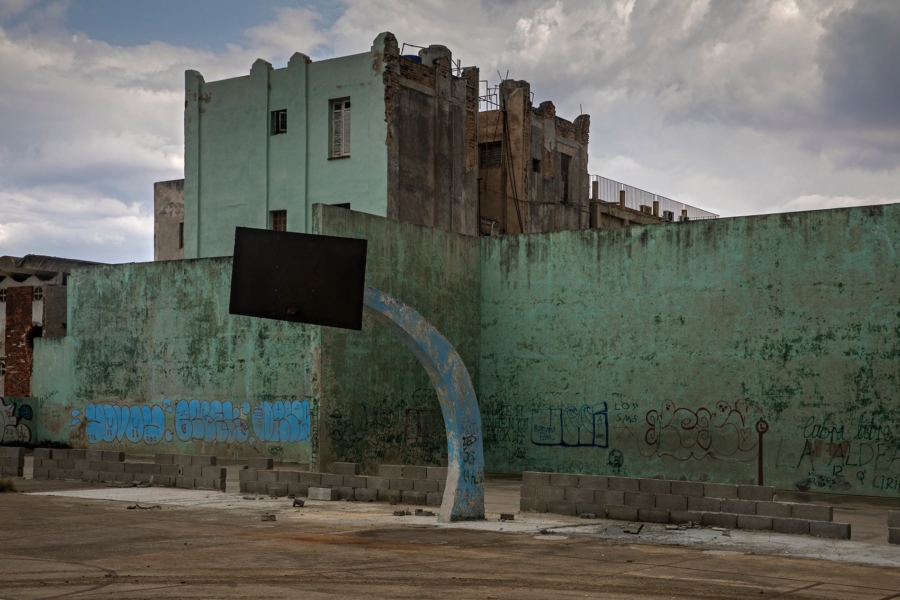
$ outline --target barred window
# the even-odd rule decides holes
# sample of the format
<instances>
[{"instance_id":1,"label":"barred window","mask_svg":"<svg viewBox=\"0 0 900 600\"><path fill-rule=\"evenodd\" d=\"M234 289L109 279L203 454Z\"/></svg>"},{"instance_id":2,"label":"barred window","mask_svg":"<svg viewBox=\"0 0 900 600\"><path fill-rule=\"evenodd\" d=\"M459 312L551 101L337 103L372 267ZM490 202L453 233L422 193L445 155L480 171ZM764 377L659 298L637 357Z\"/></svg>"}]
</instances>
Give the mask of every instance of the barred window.
<instances>
[{"instance_id":1,"label":"barred window","mask_svg":"<svg viewBox=\"0 0 900 600\"><path fill-rule=\"evenodd\" d=\"M499 165L501 162L502 148L502 142L489 142L485 143L479 144L480 163L481 166L494 165Z\"/></svg>"},{"instance_id":2,"label":"barred window","mask_svg":"<svg viewBox=\"0 0 900 600\"><path fill-rule=\"evenodd\" d=\"M271 229L275 231L287 231L287 210L277 210L275 211L271 211Z\"/></svg>"}]
</instances>

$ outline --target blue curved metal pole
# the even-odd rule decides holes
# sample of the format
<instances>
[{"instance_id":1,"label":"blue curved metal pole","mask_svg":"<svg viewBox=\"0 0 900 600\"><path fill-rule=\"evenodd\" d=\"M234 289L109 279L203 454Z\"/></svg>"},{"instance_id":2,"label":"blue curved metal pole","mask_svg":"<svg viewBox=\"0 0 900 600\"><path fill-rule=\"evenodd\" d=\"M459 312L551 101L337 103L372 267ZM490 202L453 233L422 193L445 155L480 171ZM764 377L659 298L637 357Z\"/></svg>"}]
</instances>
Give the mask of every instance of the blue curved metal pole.
<instances>
[{"instance_id":1,"label":"blue curved metal pole","mask_svg":"<svg viewBox=\"0 0 900 600\"><path fill-rule=\"evenodd\" d=\"M444 419L448 446L448 465L447 478L439 518L443 522L484 518L484 461L480 412L469 374L460 356L446 338L416 311L399 300L379 290L366 286L364 305L371 315L390 329L413 353L426 370L437 393Z\"/></svg>"}]
</instances>

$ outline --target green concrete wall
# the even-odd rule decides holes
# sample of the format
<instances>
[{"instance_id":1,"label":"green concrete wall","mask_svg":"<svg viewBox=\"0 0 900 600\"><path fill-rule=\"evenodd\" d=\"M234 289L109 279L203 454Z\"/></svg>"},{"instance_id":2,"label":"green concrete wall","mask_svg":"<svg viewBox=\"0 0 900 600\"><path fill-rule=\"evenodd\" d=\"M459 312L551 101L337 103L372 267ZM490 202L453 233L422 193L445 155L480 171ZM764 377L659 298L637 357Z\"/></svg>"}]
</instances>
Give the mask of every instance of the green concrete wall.
<instances>
[{"instance_id":1,"label":"green concrete wall","mask_svg":"<svg viewBox=\"0 0 900 600\"><path fill-rule=\"evenodd\" d=\"M479 397L484 419L487 471L517 472L525 469L756 483L762 447L764 482L781 488L874 495L897 495L900 484L900 288L897 247L900 236L900 204L652 226L483 239ZM760 447L759 420L769 424Z\"/></svg>"},{"instance_id":2,"label":"green concrete wall","mask_svg":"<svg viewBox=\"0 0 900 600\"><path fill-rule=\"evenodd\" d=\"M380 35L370 52L312 63L302 54L295 54L284 69L274 69L262 59L255 62L248 76L206 83L197 71L186 72L185 141L185 258L231 256L235 226L268 228L270 211L287 210L289 231L311 232L311 205L349 203L354 210L387 216L387 154L382 52L385 40ZM351 156L330 160L330 100L343 98L351 99ZM287 110L287 133L271 135L271 111Z\"/></svg>"},{"instance_id":3,"label":"green concrete wall","mask_svg":"<svg viewBox=\"0 0 900 600\"><path fill-rule=\"evenodd\" d=\"M34 393L41 401L41 435L46 439L69 443L74 447L124 450L135 455L165 452L212 454L224 457L271 456L281 460L308 462L315 459L315 412L318 381L318 328L228 315L231 258L221 258L87 267L75 271L69 282L67 338L35 340Z\"/></svg>"},{"instance_id":4,"label":"green concrete wall","mask_svg":"<svg viewBox=\"0 0 900 600\"><path fill-rule=\"evenodd\" d=\"M326 467L335 461L359 462L365 471L374 474L376 464L407 464L446 465L447 442L441 410L433 388L423 368L408 349L385 327L365 315L362 332L322 328L322 407L320 418L322 465ZM434 325L455 347L465 362L476 385L479 329L479 238L380 218L325 206L321 208L321 233L368 239L367 284L382 290L410 305Z\"/></svg>"}]
</instances>

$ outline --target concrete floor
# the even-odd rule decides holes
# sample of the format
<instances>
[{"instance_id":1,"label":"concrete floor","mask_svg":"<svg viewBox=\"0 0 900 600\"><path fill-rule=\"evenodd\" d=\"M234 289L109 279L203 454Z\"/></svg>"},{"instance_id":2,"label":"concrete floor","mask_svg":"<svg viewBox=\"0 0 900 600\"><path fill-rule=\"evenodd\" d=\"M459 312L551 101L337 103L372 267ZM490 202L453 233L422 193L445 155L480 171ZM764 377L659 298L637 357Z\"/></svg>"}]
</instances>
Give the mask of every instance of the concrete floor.
<instances>
[{"instance_id":1,"label":"concrete floor","mask_svg":"<svg viewBox=\"0 0 900 600\"><path fill-rule=\"evenodd\" d=\"M127 488L71 482L14 480L22 493L0 495L0 600L21 600L41 598L323 598L327 597L470 598L811 598L900 599L900 547L886 545L886 507L855 501L835 509L835 519L853 522L853 541L821 540L809 537L706 529L668 530L665 526L647 525L635 536L624 531L637 529L629 523L518 513L518 481L508 478L489 478L486 490L487 521L439 525L434 517L392 516L395 507L379 503L309 502L302 508L292 508L290 500L252 499L230 492L224 493L156 488ZM499 512L516 512L515 521L499 522ZM277 515L274 523L259 520L265 513Z\"/></svg>"}]
</instances>

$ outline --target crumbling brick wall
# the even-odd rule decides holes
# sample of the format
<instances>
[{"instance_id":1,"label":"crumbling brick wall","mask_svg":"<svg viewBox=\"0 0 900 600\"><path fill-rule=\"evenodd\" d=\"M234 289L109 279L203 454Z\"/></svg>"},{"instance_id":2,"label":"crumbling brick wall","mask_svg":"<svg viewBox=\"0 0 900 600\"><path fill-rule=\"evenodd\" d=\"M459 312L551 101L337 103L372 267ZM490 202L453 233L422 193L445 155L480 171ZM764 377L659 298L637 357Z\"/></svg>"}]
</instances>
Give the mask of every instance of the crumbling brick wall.
<instances>
[{"instance_id":1,"label":"crumbling brick wall","mask_svg":"<svg viewBox=\"0 0 900 600\"><path fill-rule=\"evenodd\" d=\"M33 286L7 288L5 345L6 351L6 373L4 383L4 395L14 397L27 397L31 395L31 382L33 355L32 347L28 338L32 328L32 316Z\"/></svg>"}]
</instances>

